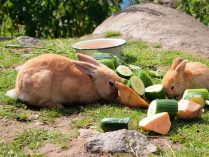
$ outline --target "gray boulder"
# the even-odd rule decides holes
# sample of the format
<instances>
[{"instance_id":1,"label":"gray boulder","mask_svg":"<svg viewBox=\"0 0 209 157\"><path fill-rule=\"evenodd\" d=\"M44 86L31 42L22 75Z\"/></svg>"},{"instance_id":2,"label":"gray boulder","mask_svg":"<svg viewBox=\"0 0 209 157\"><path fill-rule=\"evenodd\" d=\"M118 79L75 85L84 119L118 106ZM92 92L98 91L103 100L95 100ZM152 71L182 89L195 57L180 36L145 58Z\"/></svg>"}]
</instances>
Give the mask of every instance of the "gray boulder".
<instances>
[{"instance_id":1,"label":"gray boulder","mask_svg":"<svg viewBox=\"0 0 209 157\"><path fill-rule=\"evenodd\" d=\"M19 36L18 38L17 36L17 41L18 41L20 45L27 47L42 47L44 45L43 42L42 42L39 40L35 38L27 36Z\"/></svg>"},{"instance_id":2,"label":"gray boulder","mask_svg":"<svg viewBox=\"0 0 209 157\"><path fill-rule=\"evenodd\" d=\"M108 31L117 31L121 32L123 36L139 40L143 40L150 43L160 43L164 48L195 52L203 52L209 55L209 28L204 25L192 17L184 13L177 10L160 5L155 4L151 3L145 3L143 4L135 5L121 11L113 15L108 18L94 30L93 34L102 34Z\"/></svg>"},{"instance_id":3,"label":"gray boulder","mask_svg":"<svg viewBox=\"0 0 209 157\"><path fill-rule=\"evenodd\" d=\"M103 152L110 153L119 152L123 152L130 153L131 152L140 156L146 156L151 153L153 153L157 151L157 148L153 145L150 142L145 135L142 134L136 131L131 131L123 129L124 130L120 130L112 132L108 132L100 134L95 135L94 137L90 138L84 146L86 150L92 153L99 153Z\"/></svg>"}]
</instances>

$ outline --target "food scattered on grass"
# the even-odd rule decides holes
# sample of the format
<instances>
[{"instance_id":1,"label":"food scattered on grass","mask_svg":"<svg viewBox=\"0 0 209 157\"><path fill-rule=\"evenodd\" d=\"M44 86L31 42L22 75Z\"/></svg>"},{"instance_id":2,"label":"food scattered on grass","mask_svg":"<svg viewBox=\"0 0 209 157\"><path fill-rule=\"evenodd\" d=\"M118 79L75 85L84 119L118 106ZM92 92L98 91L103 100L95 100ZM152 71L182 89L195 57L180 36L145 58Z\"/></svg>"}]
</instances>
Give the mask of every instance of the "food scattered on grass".
<instances>
[{"instance_id":1,"label":"food scattered on grass","mask_svg":"<svg viewBox=\"0 0 209 157\"><path fill-rule=\"evenodd\" d=\"M206 101L209 97L209 93L207 89L203 88L201 89L189 89L185 90L184 94L183 95L183 99L187 99L185 100L189 99L189 98L194 96L195 95L201 95Z\"/></svg>"},{"instance_id":2,"label":"food scattered on grass","mask_svg":"<svg viewBox=\"0 0 209 157\"><path fill-rule=\"evenodd\" d=\"M112 55L109 53L104 53L96 52L94 53L90 56L97 60L108 59L113 59Z\"/></svg>"},{"instance_id":3,"label":"food scattered on grass","mask_svg":"<svg viewBox=\"0 0 209 157\"><path fill-rule=\"evenodd\" d=\"M114 56L109 53L104 53L96 52L92 54L91 57L92 57L101 63L105 65L110 68L110 69L115 70L116 64L116 59L113 57Z\"/></svg>"},{"instance_id":4,"label":"food scattered on grass","mask_svg":"<svg viewBox=\"0 0 209 157\"><path fill-rule=\"evenodd\" d=\"M181 99L178 104L178 108L177 117L181 119L187 120L191 120L200 118L204 110L203 110L201 105L195 103L189 100L187 100Z\"/></svg>"},{"instance_id":5,"label":"food scattered on grass","mask_svg":"<svg viewBox=\"0 0 209 157\"><path fill-rule=\"evenodd\" d=\"M148 100L163 99L165 99L165 93L162 85L161 84L157 84L155 85L150 86L146 88L145 89L145 95Z\"/></svg>"},{"instance_id":6,"label":"food scattered on grass","mask_svg":"<svg viewBox=\"0 0 209 157\"><path fill-rule=\"evenodd\" d=\"M128 79L132 76L132 72L129 67L128 67L124 65L119 65L116 69L117 74L121 77L127 79Z\"/></svg>"},{"instance_id":7,"label":"food scattered on grass","mask_svg":"<svg viewBox=\"0 0 209 157\"><path fill-rule=\"evenodd\" d=\"M130 79L130 85L134 91L136 91L140 96L144 95L145 91L145 88L143 83L141 79L136 76L132 76Z\"/></svg>"},{"instance_id":8,"label":"food scattered on grass","mask_svg":"<svg viewBox=\"0 0 209 157\"><path fill-rule=\"evenodd\" d=\"M137 71L137 72L133 74L138 77L142 80L142 81L145 87L145 88L149 86L152 86L153 84L152 80L145 72L141 71Z\"/></svg>"},{"instance_id":9,"label":"food scattered on grass","mask_svg":"<svg viewBox=\"0 0 209 157\"><path fill-rule=\"evenodd\" d=\"M110 117L112 118L105 118L101 120L101 127L104 132L111 131L112 131L123 129L132 130L137 130L138 128L138 124L136 119L128 117L124 118L116 118Z\"/></svg>"},{"instance_id":10,"label":"food scattered on grass","mask_svg":"<svg viewBox=\"0 0 209 157\"><path fill-rule=\"evenodd\" d=\"M195 95L187 99L193 102L202 106L203 109L205 105L205 101L204 98L200 95Z\"/></svg>"},{"instance_id":11,"label":"food scattered on grass","mask_svg":"<svg viewBox=\"0 0 209 157\"><path fill-rule=\"evenodd\" d=\"M168 99L155 99L157 100L153 100L149 106L148 110L147 115L148 116L159 113L166 112L169 114L170 118L174 118L176 115L178 111L178 102L176 100Z\"/></svg>"},{"instance_id":12,"label":"food scattered on grass","mask_svg":"<svg viewBox=\"0 0 209 157\"><path fill-rule=\"evenodd\" d=\"M168 113L166 112L162 112L164 113L160 113L152 115L151 115L143 119L139 122L139 128L140 126L143 130L148 131L153 131L160 134L164 135L168 134L169 131L171 126L170 118Z\"/></svg>"},{"instance_id":13,"label":"food scattered on grass","mask_svg":"<svg viewBox=\"0 0 209 157\"><path fill-rule=\"evenodd\" d=\"M132 89L126 85L122 84L123 83L116 82L115 85L118 90L118 95L121 102L123 104L132 108L144 107L146 108L148 107L148 103L144 100Z\"/></svg>"},{"instance_id":14,"label":"food scattered on grass","mask_svg":"<svg viewBox=\"0 0 209 157\"><path fill-rule=\"evenodd\" d=\"M114 59L102 59L97 61L99 61L99 62L105 65L110 68L110 69L115 70L115 64L113 60Z\"/></svg>"},{"instance_id":15,"label":"food scattered on grass","mask_svg":"<svg viewBox=\"0 0 209 157\"><path fill-rule=\"evenodd\" d=\"M164 74L163 72L158 70L156 71L150 70L149 72L150 76L157 78L163 78Z\"/></svg>"}]
</instances>

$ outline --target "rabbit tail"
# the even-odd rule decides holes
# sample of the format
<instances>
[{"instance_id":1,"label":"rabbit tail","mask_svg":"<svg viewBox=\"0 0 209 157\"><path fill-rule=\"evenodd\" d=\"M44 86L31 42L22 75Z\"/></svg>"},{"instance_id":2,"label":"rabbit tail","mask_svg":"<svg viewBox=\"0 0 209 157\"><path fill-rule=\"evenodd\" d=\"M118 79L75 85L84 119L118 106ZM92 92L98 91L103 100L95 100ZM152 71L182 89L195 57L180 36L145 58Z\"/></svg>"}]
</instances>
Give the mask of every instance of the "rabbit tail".
<instances>
[{"instance_id":1,"label":"rabbit tail","mask_svg":"<svg viewBox=\"0 0 209 157\"><path fill-rule=\"evenodd\" d=\"M8 90L5 94L7 96L14 99L18 99L18 98L17 94L16 89L10 89L12 90Z\"/></svg>"}]
</instances>

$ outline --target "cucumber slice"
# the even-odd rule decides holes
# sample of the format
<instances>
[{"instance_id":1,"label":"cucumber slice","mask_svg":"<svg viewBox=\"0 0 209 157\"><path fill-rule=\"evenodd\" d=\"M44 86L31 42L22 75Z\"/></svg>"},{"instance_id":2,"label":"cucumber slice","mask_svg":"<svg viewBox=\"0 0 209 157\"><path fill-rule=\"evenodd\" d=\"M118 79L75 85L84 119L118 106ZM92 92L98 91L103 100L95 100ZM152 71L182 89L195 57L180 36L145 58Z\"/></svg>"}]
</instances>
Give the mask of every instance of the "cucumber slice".
<instances>
[{"instance_id":1,"label":"cucumber slice","mask_svg":"<svg viewBox=\"0 0 209 157\"><path fill-rule=\"evenodd\" d=\"M110 69L115 70L115 65L113 60L111 59L102 59L97 61L99 61L99 62L105 65L110 68Z\"/></svg>"},{"instance_id":2,"label":"cucumber slice","mask_svg":"<svg viewBox=\"0 0 209 157\"><path fill-rule=\"evenodd\" d=\"M149 86L153 85L152 79L144 72L141 71L141 72L136 73L135 75L141 79L143 81L145 88Z\"/></svg>"},{"instance_id":3,"label":"cucumber slice","mask_svg":"<svg viewBox=\"0 0 209 157\"><path fill-rule=\"evenodd\" d=\"M137 120L133 118L127 117L125 118L105 118L101 120L101 127L104 132L111 131L119 130L122 129L133 130L137 130L138 128Z\"/></svg>"},{"instance_id":4,"label":"cucumber slice","mask_svg":"<svg viewBox=\"0 0 209 157\"><path fill-rule=\"evenodd\" d=\"M203 89L189 89L185 90L184 94L183 95L183 99L184 99L188 100L189 98L194 96L195 95L201 95L206 101L209 97L209 93L207 89L201 88Z\"/></svg>"},{"instance_id":5,"label":"cucumber slice","mask_svg":"<svg viewBox=\"0 0 209 157\"><path fill-rule=\"evenodd\" d=\"M164 112L168 112L168 113L170 117L170 118L174 118L178 111L178 102L176 100L168 99L155 99L157 100L153 100L150 105L148 109L147 116L148 116L159 113Z\"/></svg>"},{"instance_id":6,"label":"cucumber slice","mask_svg":"<svg viewBox=\"0 0 209 157\"><path fill-rule=\"evenodd\" d=\"M130 83L133 90L134 89L140 96L144 95L145 91L145 88L143 83L141 79L136 76L132 76L130 79Z\"/></svg>"},{"instance_id":7,"label":"cucumber slice","mask_svg":"<svg viewBox=\"0 0 209 157\"><path fill-rule=\"evenodd\" d=\"M145 95L148 100L163 99L165 99L165 93L162 85L161 84L157 84L155 85L150 86L146 88L145 89Z\"/></svg>"},{"instance_id":8,"label":"cucumber slice","mask_svg":"<svg viewBox=\"0 0 209 157\"><path fill-rule=\"evenodd\" d=\"M159 71L160 70L154 71L150 70L149 73L150 76L157 78L163 78L164 74L163 72Z\"/></svg>"},{"instance_id":9,"label":"cucumber slice","mask_svg":"<svg viewBox=\"0 0 209 157\"><path fill-rule=\"evenodd\" d=\"M119 65L116 69L116 71L118 74L120 76L124 78L130 78L132 74L132 72L129 67L123 65Z\"/></svg>"},{"instance_id":10,"label":"cucumber slice","mask_svg":"<svg viewBox=\"0 0 209 157\"><path fill-rule=\"evenodd\" d=\"M96 52L94 53L90 56L97 60L106 59L113 59L112 55L108 53L104 53Z\"/></svg>"}]
</instances>

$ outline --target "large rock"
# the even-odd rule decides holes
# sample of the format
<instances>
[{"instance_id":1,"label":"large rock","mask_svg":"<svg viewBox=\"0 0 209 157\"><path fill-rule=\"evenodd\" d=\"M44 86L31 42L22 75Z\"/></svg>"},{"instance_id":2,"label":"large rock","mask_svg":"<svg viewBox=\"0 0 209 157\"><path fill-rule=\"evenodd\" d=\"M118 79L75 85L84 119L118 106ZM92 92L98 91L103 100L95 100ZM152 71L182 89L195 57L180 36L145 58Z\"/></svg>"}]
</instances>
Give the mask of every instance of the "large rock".
<instances>
[{"instance_id":1,"label":"large rock","mask_svg":"<svg viewBox=\"0 0 209 157\"><path fill-rule=\"evenodd\" d=\"M131 131L123 129L124 130L120 130L112 132L108 132L100 134L98 134L93 137L89 139L85 145L86 150L91 152L92 153L100 153L104 152L108 153L121 152L125 152L129 153L131 152L136 154L140 156L146 156L150 153L153 153L157 151L157 150L156 146L152 145L146 136L136 131Z\"/></svg>"},{"instance_id":2,"label":"large rock","mask_svg":"<svg viewBox=\"0 0 209 157\"><path fill-rule=\"evenodd\" d=\"M45 44L44 43L37 39L32 37L26 36L21 36L17 37L17 41L21 44L20 45L27 47L41 47Z\"/></svg>"},{"instance_id":3,"label":"large rock","mask_svg":"<svg viewBox=\"0 0 209 157\"><path fill-rule=\"evenodd\" d=\"M146 41L150 43L161 43L165 47L171 49L176 49L197 52L205 52L205 54L209 54L209 28L204 25L192 17L184 13L174 9L151 3L144 3L146 4L141 4L129 7L128 8L117 13L111 16L107 19L100 25L96 28L93 34L102 34L108 31L119 31L125 36Z\"/></svg>"}]
</instances>

